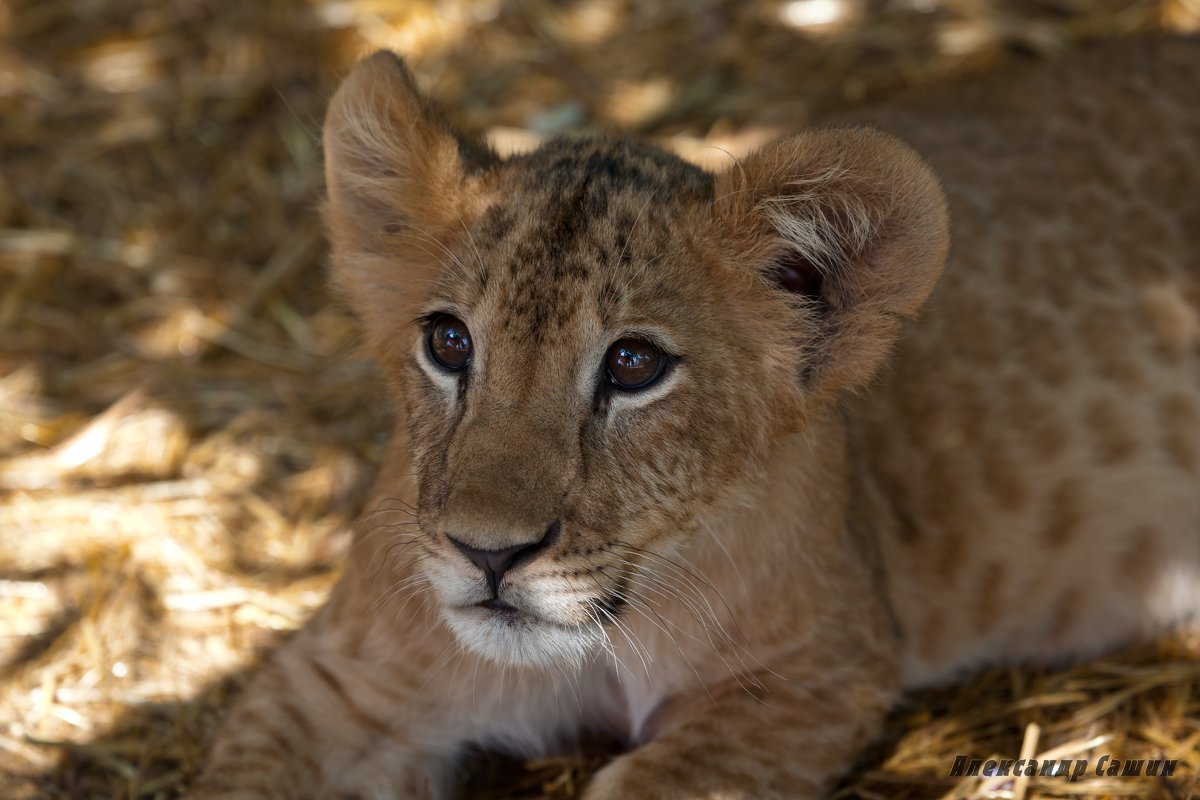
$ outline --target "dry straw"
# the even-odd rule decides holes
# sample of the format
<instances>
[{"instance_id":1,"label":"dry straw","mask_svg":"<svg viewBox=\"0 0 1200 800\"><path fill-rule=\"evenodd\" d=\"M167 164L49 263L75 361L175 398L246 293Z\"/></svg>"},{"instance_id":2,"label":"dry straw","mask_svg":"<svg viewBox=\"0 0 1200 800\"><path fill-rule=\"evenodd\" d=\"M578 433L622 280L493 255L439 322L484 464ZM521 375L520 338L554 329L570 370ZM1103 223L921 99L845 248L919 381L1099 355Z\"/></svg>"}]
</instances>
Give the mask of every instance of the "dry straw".
<instances>
[{"instance_id":1,"label":"dry straw","mask_svg":"<svg viewBox=\"0 0 1200 800\"><path fill-rule=\"evenodd\" d=\"M0 797L173 797L195 772L246 666L303 622L334 582L387 428L387 413L370 366L355 358L353 323L324 290L322 237L315 210L321 189L319 126L326 98L355 56L373 47L391 46L408 55L421 81L470 130L510 146L565 127L617 125L658 135L698 158L725 158L708 144L753 142L767 131L867 98L1015 58L1069 49L1086 39L1197 25L1198 0L1019 0L998 4L966 0L663 0L501 1L215 0L9 0L0 3ZM848 779L840 795L880 798L1190 797L1200 756L1198 642L1179 636L1147 649L1062 671L993 672L915 699L892 717L887 739ZM1179 758L1183 765L1171 780L948 779L955 754L1012 755L1025 751ZM477 769L475 796L573 797L606 752L599 746L590 755L523 765L486 761Z\"/></svg>"}]
</instances>

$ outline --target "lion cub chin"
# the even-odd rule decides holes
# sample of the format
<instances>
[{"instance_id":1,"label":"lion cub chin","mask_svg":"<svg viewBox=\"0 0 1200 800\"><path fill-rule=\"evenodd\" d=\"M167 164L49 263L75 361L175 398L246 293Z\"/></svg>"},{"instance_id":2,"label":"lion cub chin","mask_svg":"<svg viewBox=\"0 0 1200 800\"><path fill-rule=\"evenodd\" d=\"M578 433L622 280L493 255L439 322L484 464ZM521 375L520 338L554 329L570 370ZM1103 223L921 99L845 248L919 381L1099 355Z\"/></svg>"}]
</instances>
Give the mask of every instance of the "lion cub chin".
<instances>
[{"instance_id":1,"label":"lion cub chin","mask_svg":"<svg viewBox=\"0 0 1200 800\"><path fill-rule=\"evenodd\" d=\"M1132 43L860 114L846 126L806 130L761 148L715 176L645 143L620 137L559 138L506 161L447 127L395 56L382 52L358 64L331 102L324 142L334 274L390 384L398 422L376 489L377 509L363 518L344 576L324 610L265 665L230 717L194 797L448 797L456 792L456 761L469 746L538 754L598 731L630 744L586 789L587 800L817 797L852 762L904 686L941 680L978 663L1076 657L1175 625L1200 608L1200 184L1200 47L1192 40Z\"/></svg>"}]
</instances>

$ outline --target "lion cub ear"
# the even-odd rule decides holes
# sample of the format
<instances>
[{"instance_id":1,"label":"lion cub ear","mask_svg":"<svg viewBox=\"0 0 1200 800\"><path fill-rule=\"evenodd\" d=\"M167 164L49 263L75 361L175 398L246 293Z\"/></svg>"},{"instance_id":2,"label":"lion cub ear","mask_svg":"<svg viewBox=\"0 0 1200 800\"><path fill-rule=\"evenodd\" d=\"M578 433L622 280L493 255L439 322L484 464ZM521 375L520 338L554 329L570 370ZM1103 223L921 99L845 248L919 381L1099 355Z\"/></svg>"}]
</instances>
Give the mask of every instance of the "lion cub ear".
<instances>
[{"instance_id":1,"label":"lion cub ear","mask_svg":"<svg viewBox=\"0 0 1200 800\"><path fill-rule=\"evenodd\" d=\"M448 246L486 206L489 168L498 160L487 148L472 144L452 130L422 96L400 58L383 50L357 64L334 95L325 117L324 142L327 193L325 218L331 239L335 280L364 321L368 338L378 343L412 317L449 259Z\"/></svg>"},{"instance_id":2,"label":"lion cub ear","mask_svg":"<svg viewBox=\"0 0 1200 800\"><path fill-rule=\"evenodd\" d=\"M719 228L740 268L751 267L791 309L788 318L797 346L799 374L809 394L825 398L864 386L876 372L906 318L914 316L929 295L944 266L948 248L948 216L944 197L933 171L911 148L889 135L869 129L827 129L804 132L766 145L718 178L715 205Z\"/></svg>"}]
</instances>

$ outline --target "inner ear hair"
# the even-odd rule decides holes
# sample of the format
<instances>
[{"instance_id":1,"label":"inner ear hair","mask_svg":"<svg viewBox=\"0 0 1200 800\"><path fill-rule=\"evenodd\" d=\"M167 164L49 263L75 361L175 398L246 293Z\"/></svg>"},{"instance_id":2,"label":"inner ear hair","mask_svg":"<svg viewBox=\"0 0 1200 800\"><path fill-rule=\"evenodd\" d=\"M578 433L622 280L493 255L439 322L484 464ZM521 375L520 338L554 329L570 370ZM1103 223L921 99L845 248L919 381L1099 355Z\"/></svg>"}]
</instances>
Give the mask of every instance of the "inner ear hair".
<instances>
[{"instance_id":1,"label":"inner ear hair","mask_svg":"<svg viewBox=\"0 0 1200 800\"><path fill-rule=\"evenodd\" d=\"M776 284L791 292L808 296L827 304L833 302L838 285L853 279L853 265L864 258L891 215L887 199L877 195L892 192L881 179L862 169L856 170L849 153L836 154L833 163L811 165L809 172L786 177L759 199L757 210L769 223L780 239L780 252L766 271Z\"/></svg>"}]
</instances>

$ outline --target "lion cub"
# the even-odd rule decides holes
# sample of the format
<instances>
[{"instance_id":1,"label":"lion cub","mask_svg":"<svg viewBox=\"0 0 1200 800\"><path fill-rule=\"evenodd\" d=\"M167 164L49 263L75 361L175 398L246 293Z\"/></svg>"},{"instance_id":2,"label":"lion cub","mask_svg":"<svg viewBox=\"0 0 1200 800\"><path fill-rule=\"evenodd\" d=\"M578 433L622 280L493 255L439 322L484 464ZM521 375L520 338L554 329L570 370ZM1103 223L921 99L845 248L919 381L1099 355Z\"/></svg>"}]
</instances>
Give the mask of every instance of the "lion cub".
<instances>
[{"instance_id":1,"label":"lion cub","mask_svg":"<svg viewBox=\"0 0 1200 800\"><path fill-rule=\"evenodd\" d=\"M456 134L435 114L397 58L383 52L359 64L332 100L326 123L327 215L336 274L393 389L399 422L376 492L381 509L365 517L343 579L324 610L265 666L230 718L195 797L451 797L459 755L469 746L542 754L593 730L621 736L630 749L595 776L587 800L816 797L855 758L903 687L942 680L978 664L1092 654L1183 621L1200 607L1200 44L1172 40L1126 45L854 117L886 128L828 127L787 136L713 176L651 145L620 138L561 138L507 161Z\"/></svg>"}]
</instances>

